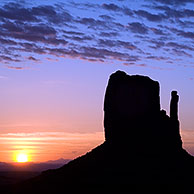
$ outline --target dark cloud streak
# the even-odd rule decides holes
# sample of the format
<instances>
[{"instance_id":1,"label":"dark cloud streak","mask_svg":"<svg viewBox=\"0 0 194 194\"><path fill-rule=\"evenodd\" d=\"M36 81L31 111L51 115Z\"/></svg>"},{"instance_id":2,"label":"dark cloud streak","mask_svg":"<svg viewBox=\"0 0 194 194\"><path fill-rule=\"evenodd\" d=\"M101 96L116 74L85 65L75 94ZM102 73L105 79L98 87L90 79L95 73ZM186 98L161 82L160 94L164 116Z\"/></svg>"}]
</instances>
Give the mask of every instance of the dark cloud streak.
<instances>
[{"instance_id":1,"label":"dark cloud streak","mask_svg":"<svg viewBox=\"0 0 194 194\"><path fill-rule=\"evenodd\" d=\"M137 22L132 22L134 23L129 23L128 25L128 29L129 29L134 33L143 34L147 34L148 33L148 29L144 24Z\"/></svg>"},{"instance_id":2,"label":"dark cloud streak","mask_svg":"<svg viewBox=\"0 0 194 194\"><path fill-rule=\"evenodd\" d=\"M193 0L153 0L155 1L151 0L147 0L154 3L160 2L158 3L160 3L168 5L180 5L178 6L183 5L184 5L188 3L194 3Z\"/></svg>"},{"instance_id":3,"label":"dark cloud streak","mask_svg":"<svg viewBox=\"0 0 194 194\"><path fill-rule=\"evenodd\" d=\"M164 19L164 15L162 14L157 14L159 15L155 14L152 14L144 10L137 10L139 11L135 11L135 14L139 16L143 17L150 21L155 22L160 22Z\"/></svg>"}]
</instances>

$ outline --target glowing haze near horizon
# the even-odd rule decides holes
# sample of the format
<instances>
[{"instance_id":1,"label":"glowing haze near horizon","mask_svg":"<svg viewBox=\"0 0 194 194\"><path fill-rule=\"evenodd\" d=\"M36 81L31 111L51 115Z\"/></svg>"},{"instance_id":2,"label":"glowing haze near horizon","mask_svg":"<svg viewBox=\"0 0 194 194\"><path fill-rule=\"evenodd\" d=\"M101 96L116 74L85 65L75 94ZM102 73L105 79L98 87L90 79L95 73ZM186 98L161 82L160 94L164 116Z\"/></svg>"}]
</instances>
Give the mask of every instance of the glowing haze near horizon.
<instances>
[{"instance_id":1,"label":"glowing haze near horizon","mask_svg":"<svg viewBox=\"0 0 194 194\"><path fill-rule=\"evenodd\" d=\"M131 74L137 74L146 75L160 82L161 107L169 112L170 91L176 89L180 95L179 112L179 118L181 122L181 132L185 148L194 155L194 89L194 64L193 60L194 44L194 3L190 0L166 0L106 1L100 0L96 2L88 1L64 1L60 0L52 1L48 0L36 1L11 1L0 1L0 88L1 92L0 101L0 162L12 162L16 153L25 152L29 155L30 161L39 162L61 158L72 159L85 153L104 141L103 128L103 98L109 75L119 69Z\"/></svg>"}]
</instances>

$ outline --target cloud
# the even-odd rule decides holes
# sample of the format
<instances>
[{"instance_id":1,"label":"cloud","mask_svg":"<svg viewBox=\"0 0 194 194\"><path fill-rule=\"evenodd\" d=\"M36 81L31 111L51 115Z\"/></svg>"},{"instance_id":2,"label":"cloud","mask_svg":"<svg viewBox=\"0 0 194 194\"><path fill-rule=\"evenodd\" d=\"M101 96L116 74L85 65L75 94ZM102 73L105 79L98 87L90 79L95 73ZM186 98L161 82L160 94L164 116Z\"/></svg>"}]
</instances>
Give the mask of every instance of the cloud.
<instances>
[{"instance_id":1,"label":"cloud","mask_svg":"<svg viewBox=\"0 0 194 194\"><path fill-rule=\"evenodd\" d=\"M164 60L169 60L169 57L157 56L156 56L151 55L146 57L147 59L151 59L159 61Z\"/></svg>"},{"instance_id":2,"label":"cloud","mask_svg":"<svg viewBox=\"0 0 194 194\"><path fill-rule=\"evenodd\" d=\"M111 26L108 25L106 21L96 19L89 17L91 18L87 18L86 17L82 18L76 21L76 22L81 24L86 25L89 27L87 28L100 29L104 29L102 30L107 29L111 29Z\"/></svg>"},{"instance_id":3,"label":"cloud","mask_svg":"<svg viewBox=\"0 0 194 194\"><path fill-rule=\"evenodd\" d=\"M38 22L42 21L43 18L46 18L48 21L57 24L55 23L69 22L71 21L73 17L66 11L55 6L50 6L46 5L44 6L40 6L29 8L24 7L23 4L15 3L6 3L0 10L0 16L5 19L15 20L20 21L34 22ZM57 13L56 11L57 9Z\"/></svg>"},{"instance_id":4,"label":"cloud","mask_svg":"<svg viewBox=\"0 0 194 194\"><path fill-rule=\"evenodd\" d=\"M194 37L194 32L186 32L182 31L179 33L177 34L186 38L193 39Z\"/></svg>"},{"instance_id":5,"label":"cloud","mask_svg":"<svg viewBox=\"0 0 194 194\"><path fill-rule=\"evenodd\" d=\"M85 34L81 32L71 31L62 30L62 31L64 34L73 35L83 36Z\"/></svg>"},{"instance_id":6,"label":"cloud","mask_svg":"<svg viewBox=\"0 0 194 194\"><path fill-rule=\"evenodd\" d=\"M117 32L100 32L99 36L102 37L114 37L119 36L119 33Z\"/></svg>"},{"instance_id":7,"label":"cloud","mask_svg":"<svg viewBox=\"0 0 194 194\"><path fill-rule=\"evenodd\" d=\"M165 44L167 45L165 46L171 47L176 49L180 49L194 51L194 48L184 44L179 44L175 42L169 42Z\"/></svg>"},{"instance_id":8,"label":"cloud","mask_svg":"<svg viewBox=\"0 0 194 194\"><path fill-rule=\"evenodd\" d=\"M150 40L150 43L154 44L154 46L151 45L150 47L155 49L159 49L165 46L165 42L164 41L156 40Z\"/></svg>"},{"instance_id":9,"label":"cloud","mask_svg":"<svg viewBox=\"0 0 194 194\"><path fill-rule=\"evenodd\" d=\"M154 6L153 8L157 10L163 11L163 13L159 15L164 19L168 20L170 19L174 19L187 18L194 17L194 11L191 9L185 9L187 8L182 9L178 7L178 10L176 7L164 6Z\"/></svg>"},{"instance_id":10,"label":"cloud","mask_svg":"<svg viewBox=\"0 0 194 194\"><path fill-rule=\"evenodd\" d=\"M174 28L165 26L165 28L169 30L174 33L175 33L179 36L181 36L185 38L193 39L194 35L194 32L190 31L185 31L181 29Z\"/></svg>"},{"instance_id":11,"label":"cloud","mask_svg":"<svg viewBox=\"0 0 194 194\"><path fill-rule=\"evenodd\" d=\"M79 9L84 10L84 11L88 9L92 9L93 11L99 9L101 6L100 5L96 3L92 3L86 2L87 3L83 2L81 3L71 1L71 2L68 3L73 7L71 8L75 8L75 7Z\"/></svg>"},{"instance_id":12,"label":"cloud","mask_svg":"<svg viewBox=\"0 0 194 194\"><path fill-rule=\"evenodd\" d=\"M129 50L134 50L138 49L135 45L130 42L128 42L117 40L118 41L111 40L105 39L107 40L101 39L99 39L98 42L100 46L112 47L116 47L117 48L122 47Z\"/></svg>"},{"instance_id":13,"label":"cloud","mask_svg":"<svg viewBox=\"0 0 194 194\"><path fill-rule=\"evenodd\" d=\"M31 56L27 58L30 60L35 61L39 61L39 60Z\"/></svg>"},{"instance_id":14,"label":"cloud","mask_svg":"<svg viewBox=\"0 0 194 194\"><path fill-rule=\"evenodd\" d=\"M114 20L114 18L108 15L100 15L99 17L105 20L110 21Z\"/></svg>"},{"instance_id":15,"label":"cloud","mask_svg":"<svg viewBox=\"0 0 194 194\"><path fill-rule=\"evenodd\" d=\"M71 22L73 18L73 16L66 11L61 8L59 11L58 7L51 6L45 5L46 6L42 6L32 7L31 10L32 15L36 16L37 17L42 19L46 19L47 21L52 23L53 24L60 24L64 22Z\"/></svg>"},{"instance_id":16,"label":"cloud","mask_svg":"<svg viewBox=\"0 0 194 194\"><path fill-rule=\"evenodd\" d=\"M148 29L144 24L137 22L132 22L134 23L129 23L127 27L134 33L143 34L147 34L148 33Z\"/></svg>"},{"instance_id":17,"label":"cloud","mask_svg":"<svg viewBox=\"0 0 194 194\"><path fill-rule=\"evenodd\" d=\"M149 28L154 34L159 35L166 35L168 34L163 31L163 30L151 27L152 28Z\"/></svg>"},{"instance_id":18,"label":"cloud","mask_svg":"<svg viewBox=\"0 0 194 194\"><path fill-rule=\"evenodd\" d=\"M193 0L158 0L154 1L152 0L147 0L155 3L157 2L168 5L185 5L187 3L193 3Z\"/></svg>"},{"instance_id":19,"label":"cloud","mask_svg":"<svg viewBox=\"0 0 194 194\"><path fill-rule=\"evenodd\" d=\"M120 12L126 15L131 16L133 15L133 11L127 7L125 6L122 7L118 6L117 5L112 3L108 4L104 3L102 6L103 8L109 11Z\"/></svg>"},{"instance_id":20,"label":"cloud","mask_svg":"<svg viewBox=\"0 0 194 194\"><path fill-rule=\"evenodd\" d=\"M139 60L139 57L137 56L132 56L127 53L123 53L116 51L112 51L105 49L99 49L92 47L94 48L90 47L82 47L81 49L82 51L81 56L92 58L103 59L113 59L121 61L135 61Z\"/></svg>"},{"instance_id":21,"label":"cloud","mask_svg":"<svg viewBox=\"0 0 194 194\"><path fill-rule=\"evenodd\" d=\"M115 11L119 11L122 9L120 7L115 4L111 3L112 4L108 4L104 3L102 6L103 8L108 10Z\"/></svg>"},{"instance_id":22,"label":"cloud","mask_svg":"<svg viewBox=\"0 0 194 194\"><path fill-rule=\"evenodd\" d=\"M144 10L137 10L139 11L135 11L135 14L139 16L143 17L150 21L155 22L161 22L163 20L164 16L163 14L152 14Z\"/></svg>"},{"instance_id":23,"label":"cloud","mask_svg":"<svg viewBox=\"0 0 194 194\"><path fill-rule=\"evenodd\" d=\"M84 36L86 35L82 36L71 36L63 35L63 38L64 36L67 40L68 39L80 42L90 40L94 39L93 38L92 36ZM62 44L62 41L61 42ZM67 42L66 41L66 43L67 43Z\"/></svg>"},{"instance_id":24,"label":"cloud","mask_svg":"<svg viewBox=\"0 0 194 194\"><path fill-rule=\"evenodd\" d=\"M194 10L188 9L184 9L185 16L190 17L194 17Z\"/></svg>"},{"instance_id":25,"label":"cloud","mask_svg":"<svg viewBox=\"0 0 194 194\"><path fill-rule=\"evenodd\" d=\"M91 47L87 47L83 46L84 47L81 47L69 50L67 49L48 49L49 53L58 57L66 57L68 56L74 58L78 58L90 61L99 61L104 62L105 60L109 60L128 61L138 61L139 59L140 58L136 55L130 55L127 53L115 51L107 50L109 49Z\"/></svg>"},{"instance_id":26,"label":"cloud","mask_svg":"<svg viewBox=\"0 0 194 194\"><path fill-rule=\"evenodd\" d=\"M44 24L39 24L41 25L34 25L28 26L30 25L24 25L23 28L27 34L29 31L30 33L35 34L35 33L40 35L49 36L55 36L56 34L56 30L53 28L49 26Z\"/></svg>"},{"instance_id":27,"label":"cloud","mask_svg":"<svg viewBox=\"0 0 194 194\"><path fill-rule=\"evenodd\" d=\"M173 53L174 53L178 56L183 56L192 57L192 55L187 53L188 52L182 51L184 50L179 50L174 48L173 50L172 48Z\"/></svg>"},{"instance_id":28,"label":"cloud","mask_svg":"<svg viewBox=\"0 0 194 194\"><path fill-rule=\"evenodd\" d=\"M12 57L8 56L0 55L0 61L3 62L3 61L5 62L9 61L7 62L22 62L18 59L10 58Z\"/></svg>"},{"instance_id":29,"label":"cloud","mask_svg":"<svg viewBox=\"0 0 194 194\"><path fill-rule=\"evenodd\" d=\"M24 67L16 66L12 66L8 65L6 66L8 69L21 70L27 69Z\"/></svg>"},{"instance_id":30,"label":"cloud","mask_svg":"<svg viewBox=\"0 0 194 194\"><path fill-rule=\"evenodd\" d=\"M12 133L0 134L0 138L2 139L7 138L35 138L33 137L42 138L46 137L49 138L54 138L58 137L60 138L61 136L69 138L70 136L70 138L74 138L76 139L80 137L87 138L83 136L87 135L89 136L93 136L97 138L98 138L102 136L103 136L103 132L98 132L84 133L80 133L76 132L72 133L64 132L33 132L31 133Z\"/></svg>"},{"instance_id":31,"label":"cloud","mask_svg":"<svg viewBox=\"0 0 194 194\"><path fill-rule=\"evenodd\" d=\"M23 40L35 42L43 42L48 43L57 42L56 34L56 33L55 29L51 27L44 24L33 25L29 25L24 23L13 23L9 21L6 21L0 26L2 30L0 34L4 37L8 37L13 38L19 40ZM55 39L56 41L54 41Z\"/></svg>"},{"instance_id":32,"label":"cloud","mask_svg":"<svg viewBox=\"0 0 194 194\"><path fill-rule=\"evenodd\" d=\"M147 67L147 65L145 64L139 64L132 62L128 63L123 63L123 65L128 66L132 66L143 67Z\"/></svg>"},{"instance_id":33,"label":"cloud","mask_svg":"<svg viewBox=\"0 0 194 194\"><path fill-rule=\"evenodd\" d=\"M10 45L16 45L18 43L12 40L1 38L0 37L0 42L1 44Z\"/></svg>"},{"instance_id":34,"label":"cloud","mask_svg":"<svg viewBox=\"0 0 194 194\"><path fill-rule=\"evenodd\" d=\"M36 17L32 14L31 10L23 7L20 4L16 3L9 3L5 5L0 9L0 17L4 18L5 19L9 19L14 20L23 21L25 17L25 21L30 21L30 22L34 21L32 22L38 21L37 17Z\"/></svg>"}]
</instances>

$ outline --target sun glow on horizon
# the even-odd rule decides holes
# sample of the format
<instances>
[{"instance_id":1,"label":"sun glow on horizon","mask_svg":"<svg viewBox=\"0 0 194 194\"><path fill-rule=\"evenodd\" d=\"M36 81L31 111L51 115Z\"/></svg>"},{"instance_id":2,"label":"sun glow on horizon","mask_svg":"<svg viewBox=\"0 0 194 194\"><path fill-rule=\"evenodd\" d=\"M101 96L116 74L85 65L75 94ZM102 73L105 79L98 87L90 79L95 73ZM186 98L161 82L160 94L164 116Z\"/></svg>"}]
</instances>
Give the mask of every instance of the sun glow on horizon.
<instances>
[{"instance_id":1,"label":"sun glow on horizon","mask_svg":"<svg viewBox=\"0 0 194 194\"><path fill-rule=\"evenodd\" d=\"M25 153L18 153L16 156L16 161L19 163L23 163L28 162L28 155Z\"/></svg>"}]
</instances>

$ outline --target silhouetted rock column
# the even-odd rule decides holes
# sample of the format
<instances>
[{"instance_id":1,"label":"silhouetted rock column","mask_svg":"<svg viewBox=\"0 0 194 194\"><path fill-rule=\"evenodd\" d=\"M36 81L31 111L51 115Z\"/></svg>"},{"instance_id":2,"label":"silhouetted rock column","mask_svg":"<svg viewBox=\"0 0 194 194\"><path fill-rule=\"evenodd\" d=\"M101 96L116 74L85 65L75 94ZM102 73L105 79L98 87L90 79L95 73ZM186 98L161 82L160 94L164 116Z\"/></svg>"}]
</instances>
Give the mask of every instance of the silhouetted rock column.
<instances>
[{"instance_id":1,"label":"silhouetted rock column","mask_svg":"<svg viewBox=\"0 0 194 194\"><path fill-rule=\"evenodd\" d=\"M104 120L105 136L106 142L114 146L123 150L146 155L151 155L160 153L167 154L178 152L182 149L182 143L179 131L178 110L178 96L176 91L172 91L172 97L170 105L170 117L166 115L166 111L160 109L159 83L145 76L134 75L130 76L121 71L111 74L106 91L104 103Z\"/></svg>"},{"instance_id":2,"label":"silhouetted rock column","mask_svg":"<svg viewBox=\"0 0 194 194\"><path fill-rule=\"evenodd\" d=\"M177 91L172 91L171 94L170 110L170 118L176 120L178 120L178 104L179 96L177 95Z\"/></svg>"},{"instance_id":3,"label":"silhouetted rock column","mask_svg":"<svg viewBox=\"0 0 194 194\"><path fill-rule=\"evenodd\" d=\"M182 142L180 134L180 126L178 118L178 106L179 96L177 95L177 91L172 91L171 94L170 111L170 123L171 123L170 127L171 135L171 139L172 145L171 145L174 150L179 151L180 151L181 148L182 150Z\"/></svg>"}]
</instances>

